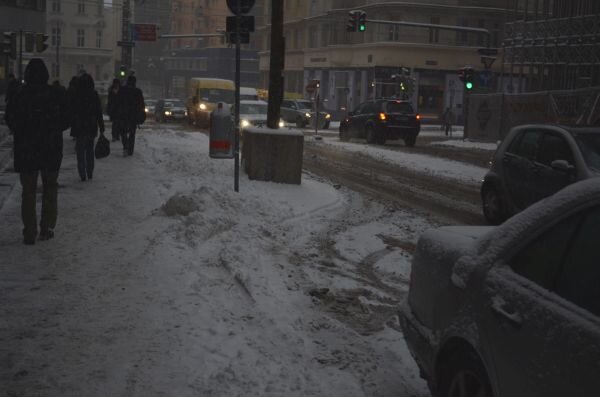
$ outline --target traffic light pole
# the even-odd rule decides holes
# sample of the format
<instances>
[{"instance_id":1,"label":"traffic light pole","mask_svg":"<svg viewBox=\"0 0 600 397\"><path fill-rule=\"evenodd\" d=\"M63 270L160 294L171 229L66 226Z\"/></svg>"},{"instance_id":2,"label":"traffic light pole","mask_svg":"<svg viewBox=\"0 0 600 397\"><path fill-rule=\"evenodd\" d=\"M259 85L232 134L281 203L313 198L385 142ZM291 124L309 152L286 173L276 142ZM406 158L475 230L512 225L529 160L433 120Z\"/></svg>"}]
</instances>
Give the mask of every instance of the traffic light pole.
<instances>
[{"instance_id":1,"label":"traffic light pole","mask_svg":"<svg viewBox=\"0 0 600 397\"><path fill-rule=\"evenodd\" d=\"M401 26L407 26L425 28L466 32L485 34L487 37L487 47L489 48L491 44L491 35L488 29L448 25L434 24L400 21L378 20L370 19L366 19L366 22L371 23L390 25Z\"/></svg>"},{"instance_id":2,"label":"traffic light pole","mask_svg":"<svg viewBox=\"0 0 600 397\"><path fill-rule=\"evenodd\" d=\"M241 3L238 1L237 12L235 17L236 21L236 33L235 48L236 56L235 79L235 114L234 127L235 131L234 144L234 191L239 192L239 165L240 160L239 156L240 140L240 96L241 74L241 28Z\"/></svg>"},{"instance_id":3,"label":"traffic light pole","mask_svg":"<svg viewBox=\"0 0 600 397\"><path fill-rule=\"evenodd\" d=\"M20 83L23 79L22 65L23 47L23 31L19 29L19 45L18 66L18 71L19 81Z\"/></svg>"}]
</instances>

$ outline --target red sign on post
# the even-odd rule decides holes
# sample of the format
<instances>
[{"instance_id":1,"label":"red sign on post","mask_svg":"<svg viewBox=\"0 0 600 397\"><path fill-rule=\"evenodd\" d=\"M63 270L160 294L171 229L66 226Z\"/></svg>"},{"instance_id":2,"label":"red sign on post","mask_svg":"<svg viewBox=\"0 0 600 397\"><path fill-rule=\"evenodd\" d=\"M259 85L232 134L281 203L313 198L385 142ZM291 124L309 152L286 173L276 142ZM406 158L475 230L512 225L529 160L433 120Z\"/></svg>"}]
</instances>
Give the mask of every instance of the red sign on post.
<instances>
[{"instance_id":1,"label":"red sign on post","mask_svg":"<svg viewBox=\"0 0 600 397\"><path fill-rule=\"evenodd\" d=\"M155 24L133 24L132 35L132 41L148 41L152 42L157 40L157 28Z\"/></svg>"}]
</instances>

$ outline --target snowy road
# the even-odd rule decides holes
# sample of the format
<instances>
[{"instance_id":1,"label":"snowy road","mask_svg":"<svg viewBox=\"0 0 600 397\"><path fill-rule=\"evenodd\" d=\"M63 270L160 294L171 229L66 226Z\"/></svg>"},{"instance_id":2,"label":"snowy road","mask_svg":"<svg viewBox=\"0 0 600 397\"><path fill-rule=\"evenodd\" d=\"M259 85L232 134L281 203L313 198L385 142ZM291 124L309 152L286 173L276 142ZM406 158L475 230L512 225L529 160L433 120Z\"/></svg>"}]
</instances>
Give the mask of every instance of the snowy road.
<instances>
[{"instance_id":1,"label":"snowy road","mask_svg":"<svg viewBox=\"0 0 600 397\"><path fill-rule=\"evenodd\" d=\"M202 134L158 127L140 131L135 156L120 158L118 149L108 158L98 162L93 182L80 182L76 174L74 154L68 142L59 188L59 220L55 239L28 247L20 243L19 188L14 189L0 211L0 278L1 308L0 346L0 389L10 396L427 396L428 392L398 330L397 305L406 296L411 254L419 234L439 221L423 218L417 212L386 206L343 187L337 189L305 174L301 187L249 181L242 175L240 194L233 193L233 163L209 159L207 155L208 138Z\"/></svg>"}]
</instances>

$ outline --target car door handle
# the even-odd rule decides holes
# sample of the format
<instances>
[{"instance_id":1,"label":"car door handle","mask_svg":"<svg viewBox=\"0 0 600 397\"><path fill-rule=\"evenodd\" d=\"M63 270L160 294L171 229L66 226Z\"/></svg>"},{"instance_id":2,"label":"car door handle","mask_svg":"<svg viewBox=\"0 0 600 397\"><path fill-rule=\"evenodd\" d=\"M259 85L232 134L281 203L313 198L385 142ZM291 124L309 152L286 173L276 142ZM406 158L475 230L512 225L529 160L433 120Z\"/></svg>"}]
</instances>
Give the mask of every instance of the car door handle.
<instances>
[{"instance_id":1,"label":"car door handle","mask_svg":"<svg viewBox=\"0 0 600 397\"><path fill-rule=\"evenodd\" d=\"M507 309L507 303L500 296L493 297L491 307L492 311L506 319L514 326L519 327L522 325L522 318L520 314L515 310Z\"/></svg>"}]
</instances>

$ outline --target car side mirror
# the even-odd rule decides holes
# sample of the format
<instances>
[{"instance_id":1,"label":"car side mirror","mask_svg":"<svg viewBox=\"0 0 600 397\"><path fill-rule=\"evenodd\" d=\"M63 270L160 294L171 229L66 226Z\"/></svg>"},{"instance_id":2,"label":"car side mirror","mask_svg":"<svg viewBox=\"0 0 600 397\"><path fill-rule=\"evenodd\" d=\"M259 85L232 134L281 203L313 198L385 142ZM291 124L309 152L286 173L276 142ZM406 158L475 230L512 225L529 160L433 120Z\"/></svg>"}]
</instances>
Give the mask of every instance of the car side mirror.
<instances>
[{"instance_id":1,"label":"car side mirror","mask_svg":"<svg viewBox=\"0 0 600 397\"><path fill-rule=\"evenodd\" d=\"M452 269L451 280L452 285L459 289L465 289L472 273L475 267L474 264L474 259L470 256L461 256L455 263Z\"/></svg>"},{"instance_id":2,"label":"car side mirror","mask_svg":"<svg viewBox=\"0 0 600 397\"><path fill-rule=\"evenodd\" d=\"M556 170L561 172L570 173L574 171L575 167L572 165L567 162L569 161L563 160L555 160L551 162L551 167Z\"/></svg>"}]
</instances>

